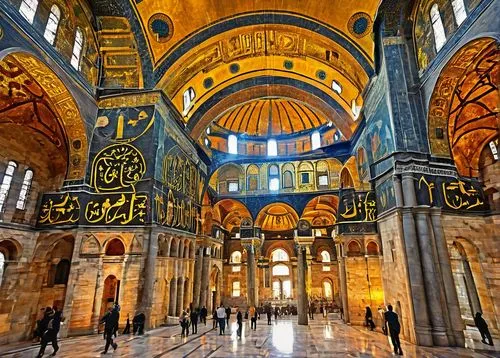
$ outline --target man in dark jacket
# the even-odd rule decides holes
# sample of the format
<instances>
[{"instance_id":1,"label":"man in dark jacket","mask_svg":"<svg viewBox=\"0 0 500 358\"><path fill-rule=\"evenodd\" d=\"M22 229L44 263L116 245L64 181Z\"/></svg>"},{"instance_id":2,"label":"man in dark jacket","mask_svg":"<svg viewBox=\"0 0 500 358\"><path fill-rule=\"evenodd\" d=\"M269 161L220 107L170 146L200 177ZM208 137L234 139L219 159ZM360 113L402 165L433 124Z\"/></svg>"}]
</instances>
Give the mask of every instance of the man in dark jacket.
<instances>
[{"instance_id":1,"label":"man in dark jacket","mask_svg":"<svg viewBox=\"0 0 500 358\"><path fill-rule=\"evenodd\" d=\"M485 344L487 344L493 346L493 341L486 322L482 316L481 312L477 312L474 318L474 320L475 324L479 331L481 335L482 339L481 341ZM488 339L488 342L486 342L486 339Z\"/></svg>"},{"instance_id":2,"label":"man in dark jacket","mask_svg":"<svg viewBox=\"0 0 500 358\"><path fill-rule=\"evenodd\" d=\"M116 304L112 310L105 315L101 320L101 323L105 323L104 334L106 338L106 343L105 348L102 354L106 354L108 350L110 345L111 345L115 351L117 348L117 344L113 342L113 335L118 326L119 318L119 308Z\"/></svg>"},{"instance_id":3,"label":"man in dark jacket","mask_svg":"<svg viewBox=\"0 0 500 358\"><path fill-rule=\"evenodd\" d=\"M42 357L44 353L46 347L49 342L51 342L54 352L53 350L52 356L55 356L59 348L57 341L57 336L60 329L61 320L62 316L62 312L58 311L50 310L49 313L49 320L47 326L47 328L42 337L40 350L37 357Z\"/></svg>"},{"instance_id":4,"label":"man in dark jacket","mask_svg":"<svg viewBox=\"0 0 500 358\"><path fill-rule=\"evenodd\" d=\"M225 309L226 315L226 325L229 326L230 317L231 313L231 308L229 306Z\"/></svg>"},{"instance_id":5,"label":"man in dark jacket","mask_svg":"<svg viewBox=\"0 0 500 358\"><path fill-rule=\"evenodd\" d=\"M206 318L208 314L207 308L204 306L203 306L200 311L200 323L203 322L206 327Z\"/></svg>"},{"instance_id":6,"label":"man in dark jacket","mask_svg":"<svg viewBox=\"0 0 500 358\"><path fill-rule=\"evenodd\" d=\"M242 328L243 316L238 307L237 309L237 313L236 317L237 323L237 335L240 339L241 338L242 332Z\"/></svg>"},{"instance_id":7,"label":"man in dark jacket","mask_svg":"<svg viewBox=\"0 0 500 358\"><path fill-rule=\"evenodd\" d=\"M394 347L394 353L397 355L403 355L403 354L399 337L400 331L400 325L399 321L398 316L394 311L393 313L393 308L391 305L387 305L388 311L384 315L386 324L388 325L390 335L392 343Z\"/></svg>"},{"instance_id":8,"label":"man in dark jacket","mask_svg":"<svg viewBox=\"0 0 500 358\"><path fill-rule=\"evenodd\" d=\"M198 313L198 311L197 309L193 309L190 314L190 318L192 327L192 334L197 334Z\"/></svg>"}]
</instances>

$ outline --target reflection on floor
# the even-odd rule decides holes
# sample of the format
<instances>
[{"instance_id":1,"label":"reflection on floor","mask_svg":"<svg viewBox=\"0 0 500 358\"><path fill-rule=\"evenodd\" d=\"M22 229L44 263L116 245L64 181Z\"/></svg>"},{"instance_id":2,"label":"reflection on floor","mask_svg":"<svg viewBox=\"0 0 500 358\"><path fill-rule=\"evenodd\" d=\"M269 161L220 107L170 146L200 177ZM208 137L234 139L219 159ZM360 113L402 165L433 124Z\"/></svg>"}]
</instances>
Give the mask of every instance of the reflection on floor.
<instances>
[{"instance_id":1,"label":"reflection on floor","mask_svg":"<svg viewBox=\"0 0 500 358\"><path fill-rule=\"evenodd\" d=\"M110 351L106 356L121 357L152 357L156 358L181 357L293 357L390 357L392 349L387 337L378 332L370 332L360 327L351 327L343 324L339 321L328 322L319 318L310 322L310 326L298 326L295 318L290 319L280 319L268 326L264 320L259 320L257 330L251 332L249 322L245 322L241 339L236 337L236 322L232 320L230 330L226 329L226 335L220 336L218 331L212 329L212 321L206 326L200 325L197 334L181 339L179 327L170 327L154 330L143 336L132 336L126 335L117 337L118 349L114 352ZM100 357L104 344L101 335L64 339L57 357ZM403 343L404 356L412 357L499 357L500 355L491 352L452 348L425 348ZM38 351L38 346L25 346L16 348L10 346L6 352L6 347L0 348L0 357L35 357ZM50 345L46 351L46 357L52 353Z\"/></svg>"}]
</instances>

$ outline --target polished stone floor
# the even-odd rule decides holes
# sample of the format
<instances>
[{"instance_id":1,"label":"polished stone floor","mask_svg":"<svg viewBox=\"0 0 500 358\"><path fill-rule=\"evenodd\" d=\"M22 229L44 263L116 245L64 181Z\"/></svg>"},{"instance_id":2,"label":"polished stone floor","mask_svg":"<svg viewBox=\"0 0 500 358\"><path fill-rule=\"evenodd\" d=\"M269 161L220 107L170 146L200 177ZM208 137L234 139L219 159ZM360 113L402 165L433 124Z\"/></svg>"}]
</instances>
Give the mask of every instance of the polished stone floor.
<instances>
[{"instance_id":1,"label":"polished stone floor","mask_svg":"<svg viewBox=\"0 0 500 358\"><path fill-rule=\"evenodd\" d=\"M338 321L327 321L320 318L310 322L310 326L298 326L295 318L290 319L280 319L269 326L265 320L259 320L256 332L249 329L249 322L245 322L242 339L236 338L236 323L232 320L230 330L226 329L226 335L220 336L218 331L212 329L212 322L199 326L198 334L182 338L178 327L169 327L153 330L142 336L121 335L117 338L118 348L115 352L110 351L106 356L121 357L150 357L154 358L183 357L243 357L247 358L254 357L390 357L392 350L388 338L380 333L367 331L362 327L350 327ZM60 343L61 348L57 355L61 357L100 357L105 343L100 335L64 339ZM404 355L408 357L500 357L500 352L450 348L429 348L419 347L403 342ZM35 357L38 352L38 346L23 344L0 348L0 357ZM46 357L52 353L52 346L47 346Z\"/></svg>"}]
</instances>

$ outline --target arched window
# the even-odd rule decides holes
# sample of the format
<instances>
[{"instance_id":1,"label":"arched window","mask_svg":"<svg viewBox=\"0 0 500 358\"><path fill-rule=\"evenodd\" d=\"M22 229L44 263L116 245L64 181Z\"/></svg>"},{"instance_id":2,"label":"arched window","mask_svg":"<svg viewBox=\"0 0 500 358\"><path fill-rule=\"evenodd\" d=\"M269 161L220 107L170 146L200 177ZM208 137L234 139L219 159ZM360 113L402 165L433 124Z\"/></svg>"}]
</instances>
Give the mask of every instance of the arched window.
<instances>
[{"instance_id":1,"label":"arched window","mask_svg":"<svg viewBox=\"0 0 500 358\"><path fill-rule=\"evenodd\" d=\"M272 262L278 262L289 261L289 257L286 251L282 249L277 249L272 252L271 257Z\"/></svg>"},{"instance_id":2,"label":"arched window","mask_svg":"<svg viewBox=\"0 0 500 358\"><path fill-rule=\"evenodd\" d=\"M321 136L319 132L318 131L314 131L311 135L311 149L313 150L317 149L321 147Z\"/></svg>"},{"instance_id":3,"label":"arched window","mask_svg":"<svg viewBox=\"0 0 500 358\"><path fill-rule=\"evenodd\" d=\"M241 293L241 290L240 281L233 281L232 286L232 296L235 297L239 297Z\"/></svg>"},{"instance_id":4,"label":"arched window","mask_svg":"<svg viewBox=\"0 0 500 358\"><path fill-rule=\"evenodd\" d=\"M451 2L457 26L460 26L467 17L467 14L463 0L452 0Z\"/></svg>"},{"instance_id":5,"label":"arched window","mask_svg":"<svg viewBox=\"0 0 500 358\"><path fill-rule=\"evenodd\" d=\"M446 37L444 28L439 10L438 4L434 4L430 10L430 16L434 35L436 51L440 52L440 50L446 42Z\"/></svg>"},{"instance_id":6,"label":"arched window","mask_svg":"<svg viewBox=\"0 0 500 358\"><path fill-rule=\"evenodd\" d=\"M19 9L20 14L31 24L33 24L34 17L38 6L38 0L23 0Z\"/></svg>"},{"instance_id":7,"label":"arched window","mask_svg":"<svg viewBox=\"0 0 500 358\"><path fill-rule=\"evenodd\" d=\"M19 194L18 200L16 204L16 208L20 210L24 210L26 206L26 203L28 198L32 183L33 176L33 172L30 168L25 171L25 174L22 185L21 190Z\"/></svg>"},{"instance_id":8,"label":"arched window","mask_svg":"<svg viewBox=\"0 0 500 358\"><path fill-rule=\"evenodd\" d=\"M286 170L283 174L283 188L293 188L293 175L291 171L290 170Z\"/></svg>"},{"instance_id":9,"label":"arched window","mask_svg":"<svg viewBox=\"0 0 500 358\"><path fill-rule=\"evenodd\" d=\"M112 239L108 244L106 248L106 255L109 256L119 256L124 255L125 251L125 248L121 240L117 239Z\"/></svg>"},{"instance_id":10,"label":"arched window","mask_svg":"<svg viewBox=\"0 0 500 358\"><path fill-rule=\"evenodd\" d=\"M287 276L290 274L289 269L289 267L283 264L276 264L278 265L274 265L272 269L272 275L275 276Z\"/></svg>"},{"instance_id":11,"label":"arched window","mask_svg":"<svg viewBox=\"0 0 500 358\"><path fill-rule=\"evenodd\" d=\"M61 15L60 10L58 6L54 4L51 8L50 14L45 28L44 36L47 41L52 45L54 44L55 39L60 19Z\"/></svg>"},{"instance_id":12,"label":"arched window","mask_svg":"<svg viewBox=\"0 0 500 358\"><path fill-rule=\"evenodd\" d=\"M236 136L232 134L228 136L228 153L231 154L238 154L238 140Z\"/></svg>"},{"instance_id":13,"label":"arched window","mask_svg":"<svg viewBox=\"0 0 500 358\"><path fill-rule=\"evenodd\" d=\"M10 190L12 180L14 172L17 167L16 163L12 161L9 161L8 165L5 172L0 188L0 214L4 209L4 205L8 196L8 194Z\"/></svg>"},{"instance_id":14,"label":"arched window","mask_svg":"<svg viewBox=\"0 0 500 358\"><path fill-rule=\"evenodd\" d=\"M279 169L277 165L271 165L269 168L269 190L272 191L278 191L280 187L279 173Z\"/></svg>"},{"instance_id":15,"label":"arched window","mask_svg":"<svg viewBox=\"0 0 500 358\"><path fill-rule=\"evenodd\" d=\"M231 263L241 263L241 259L242 255L240 251L234 251L231 255Z\"/></svg>"},{"instance_id":16,"label":"arched window","mask_svg":"<svg viewBox=\"0 0 500 358\"><path fill-rule=\"evenodd\" d=\"M378 255L378 244L372 241L370 242L369 242L366 248L366 251L367 255Z\"/></svg>"},{"instance_id":17,"label":"arched window","mask_svg":"<svg viewBox=\"0 0 500 358\"><path fill-rule=\"evenodd\" d=\"M70 266L70 261L66 259L63 259L57 264L56 269L54 280L54 284L67 284L68 278L69 278Z\"/></svg>"},{"instance_id":18,"label":"arched window","mask_svg":"<svg viewBox=\"0 0 500 358\"><path fill-rule=\"evenodd\" d=\"M335 80L333 80L332 83L331 88L332 86L333 91L339 94L343 93L342 92L342 88L340 84Z\"/></svg>"},{"instance_id":19,"label":"arched window","mask_svg":"<svg viewBox=\"0 0 500 358\"><path fill-rule=\"evenodd\" d=\"M183 97L183 114L186 115L193 103L196 96L196 94L193 88L191 87L190 87L184 92Z\"/></svg>"},{"instance_id":20,"label":"arched window","mask_svg":"<svg viewBox=\"0 0 500 358\"><path fill-rule=\"evenodd\" d=\"M259 169L255 164L254 166L253 164L248 167L247 172L247 191L254 191L258 190L259 186Z\"/></svg>"},{"instance_id":21,"label":"arched window","mask_svg":"<svg viewBox=\"0 0 500 358\"><path fill-rule=\"evenodd\" d=\"M347 253L350 256L356 256L361 254L361 247L358 242L353 240L349 243Z\"/></svg>"},{"instance_id":22,"label":"arched window","mask_svg":"<svg viewBox=\"0 0 500 358\"><path fill-rule=\"evenodd\" d=\"M83 45L84 39L82 31L80 28L77 28L75 33L75 37L72 54L71 60L71 64L76 70L80 70L81 57L83 49Z\"/></svg>"},{"instance_id":23,"label":"arched window","mask_svg":"<svg viewBox=\"0 0 500 358\"><path fill-rule=\"evenodd\" d=\"M277 156L277 143L275 139L269 139L267 143L267 155L270 156Z\"/></svg>"},{"instance_id":24,"label":"arched window","mask_svg":"<svg viewBox=\"0 0 500 358\"><path fill-rule=\"evenodd\" d=\"M330 253L328 251L324 250L321 253L322 262L324 263L328 263L332 261L331 260Z\"/></svg>"},{"instance_id":25,"label":"arched window","mask_svg":"<svg viewBox=\"0 0 500 358\"><path fill-rule=\"evenodd\" d=\"M323 280L323 295L325 299L332 299L333 297L333 289L332 284L329 280L325 280L324 282Z\"/></svg>"}]
</instances>

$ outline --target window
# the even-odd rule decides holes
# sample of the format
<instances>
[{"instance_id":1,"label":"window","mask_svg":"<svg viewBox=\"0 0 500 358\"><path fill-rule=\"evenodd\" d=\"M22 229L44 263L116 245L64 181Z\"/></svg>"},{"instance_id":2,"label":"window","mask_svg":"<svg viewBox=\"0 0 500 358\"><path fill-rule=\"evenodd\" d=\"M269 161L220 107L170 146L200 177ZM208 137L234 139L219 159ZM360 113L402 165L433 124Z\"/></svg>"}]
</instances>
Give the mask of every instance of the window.
<instances>
[{"instance_id":1,"label":"window","mask_svg":"<svg viewBox=\"0 0 500 358\"><path fill-rule=\"evenodd\" d=\"M109 243L106 248L106 255L109 256L119 256L124 255L125 251L125 248L121 240L117 239L112 239Z\"/></svg>"},{"instance_id":2,"label":"window","mask_svg":"<svg viewBox=\"0 0 500 358\"><path fill-rule=\"evenodd\" d=\"M242 255L240 251L234 251L231 255L231 263L241 263L241 259Z\"/></svg>"},{"instance_id":3,"label":"window","mask_svg":"<svg viewBox=\"0 0 500 358\"><path fill-rule=\"evenodd\" d=\"M193 88L191 87L190 87L184 92L183 97L183 114L186 115L188 111L194 102L194 100L196 96L196 94Z\"/></svg>"},{"instance_id":4,"label":"window","mask_svg":"<svg viewBox=\"0 0 500 358\"><path fill-rule=\"evenodd\" d=\"M228 136L228 153L231 154L238 154L238 140L236 136L232 134Z\"/></svg>"},{"instance_id":5,"label":"window","mask_svg":"<svg viewBox=\"0 0 500 358\"><path fill-rule=\"evenodd\" d=\"M31 169L27 169L24 177L21 189L16 206L16 208L20 210L24 210L26 205L27 200L31 186L33 177L33 172Z\"/></svg>"},{"instance_id":6,"label":"window","mask_svg":"<svg viewBox=\"0 0 500 358\"><path fill-rule=\"evenodd\" d=\"M286 251L282 249L277 249L272 252L271 257L272 262L289 261L289 257Z\"/></svg>"},{"instance_id":7,"label":"window","mask_svg":"<svg viewBox=\"0 0 500 358\"><path fill-rule=\"evenodd\" d=\"M293 188L293 175L291 171L288 170L283 173L283 188Z\"/></svg>"},{"instance_id":8,"label":"window","mask_svg":"<svg viewBox=\"0 0 500 358\"><path fill-rule=\"evenodd\" d=\"M20 14L31 24L33 24L34 17L38 6L38 0L23 0L19 9Z\"/></svg>"},{"instance_id":9,"label":"window","mask_svg":"<svg viewBox=\"0 0 500 358\"><path fill-rule=\"evenodd\" d=\"M235 297L239 297L241 292L240 283L239 281L233 281L232 286L232 296Z\"/></svg>"},{"instance_id":10,"label":"window","mask_svg":"<svg viewBox=\"0 0 500 358\"><path fill-rule=\"evenodd\" d=\"M328 176L326 175L321 175L319 176L318 177L318 185L321 186L328 186Z\"/></svg>"},{"instance_id":11,"label":"window","mask_svg":"<svg viewBox=\"0 0 500 358\"><path fill-rule=\"evenodd\" d=\"M332 83L331 88L332 86L333 91L334 91L339 94L343 93L342 92L342 88L341 86L337 81L333 80Z\"/></svg>"},{"instance_id":12,"label":"window","mask_svg":"<svg viewBox=\"0 0 500 358\"><path fill-rule=\"evenodd\" d=\"M70 265L70 261L66 259L63 259L57 264L55 273L54 284L67 284L68 279L69 277Z\"/></svg>"},{"instance_id":13,"label":"window","mask_svg":"<svg viewBox=\"0 0 500 358\"><path fill-rule=\"evenodd\" d=\"M83 34L80 28L77 28L75 34L75 38L72 55L71 60L71 64L76 70L80 70L81 56L83 48L83 40L84 42Z\"/></svg>"},{"instance_id":14,"label":"window","mask_svg":"<svg viewBox=\"0 0 500 358\"><path fill-rule=\"evenodd\" d=\"M325 250L321 252L321 256L322 260L323 263L327 262L331 262L330 253L327 251Z\"/></svg>"},{"instance_id":15,"label":"window","mask_svg":"<svg viewBox=\"0 0 500 358\"><path fill-rule=\"evenodd\" d=\"M267 152L268 156L277 156L277 143L275 139L269 139L267 143Z\"/></svg>"},{"instance_id":16,"label":"window","mask_svg":"<svg viewBox=\"0 0 500 358\"><path fill-rule=\"evenodd\" d=\"M232 181L234 182L229 182L228 187L228 191L231 192L237 192L239 191L239 187L238 182L236 182Z\"/></svg>"},{"instance_id":17,"label":"window","mask_svg":"<svg viewBox=\"0 0 500 358\"><path fill-rule=\"evenodd\" d=\"M289 271L289 267L283 264L278 264L274 266L273 265L272 272L273 276L287 276L291 273Z\"/></svg>"},{"instance_id":18,"label":"window","mask_svg":"<svg viewBox=\"0 0 500 358\"><path fill-rule=\"evenodd\" d=\"M269 190L272 191L278 191L280 186L279 179L279 169L277 165L271 165L269 168Z\"/></svg>"},{"instance_id":19,"label":"window","mask_svg":"<svg viewBox=\"0 0 500 358\"><path fill-rule=\"evenodd\" d=\"M333 297L333 291L332 284L330 281L326 280L324 281L323 282L323 294L324 298L328 299L332 299Z\"/></svg>"},{"instance_id":20,"label":"window","mask_svg":"<svg viewBox=\"0 0 500 358\"><path fill-rule=\"evenodd\" d=\"M452 5L455 18L457 25L458 26L460 26L467 17L466 9L465 8L464 1L462 0L452 0Z\"/></svg>"},{"instance_id":21,"label":"window","mask_svg":"<svg viewBox=\"0 0 500 358\"><path fill-rule=\"evenodd\" d=\"M44 34L45 39L52 45L54 44L55 39L60 19L60 14L61 16L60 9L55 5L54 4L51 8L50 14L47 22Z\"/></svg>"},{"instance_id":22,"label":"window","mask_svg":"<svg viewBox=\"0 0 500 358\"><path fill-rule=\"evenodd\" d=\"M321 136L319 132L318 131L314 131L311 136L311 145L312 151L321 147Z\"/></svg>"},{"instance_id":23,"label":"window","mask_svg":"<svg viewBox=\"0 0 500 358\"><path fill-rule=\"evenodd\" d=\"M440 50L446 42L446 37L444 28L439 10L438 4L434 4L431 8L430 12L430 16L434 35L436 51L440 52Z\"/></svg>"},{"instance_id":24,"label":"window","mask_svg":"<svg viewBox=\"0 0 500 358\"><path fill-rule=\"evenodd\" d=\"M2 212L10 189L13 176L15 169L17 166L16 162L10 161L9 162L5 172L0 189L0 212Z\"/></svg>"},{"instance_id":25,"label":"window","mask_svg":"<svg viewBox=\"0 0 500 358\"><path fill-rule=\"evenodd\" d=\"M306 173L301 173L301 184L309 184L310 182L310 176L308 172Z\"/></svg>"}]
</instances>

